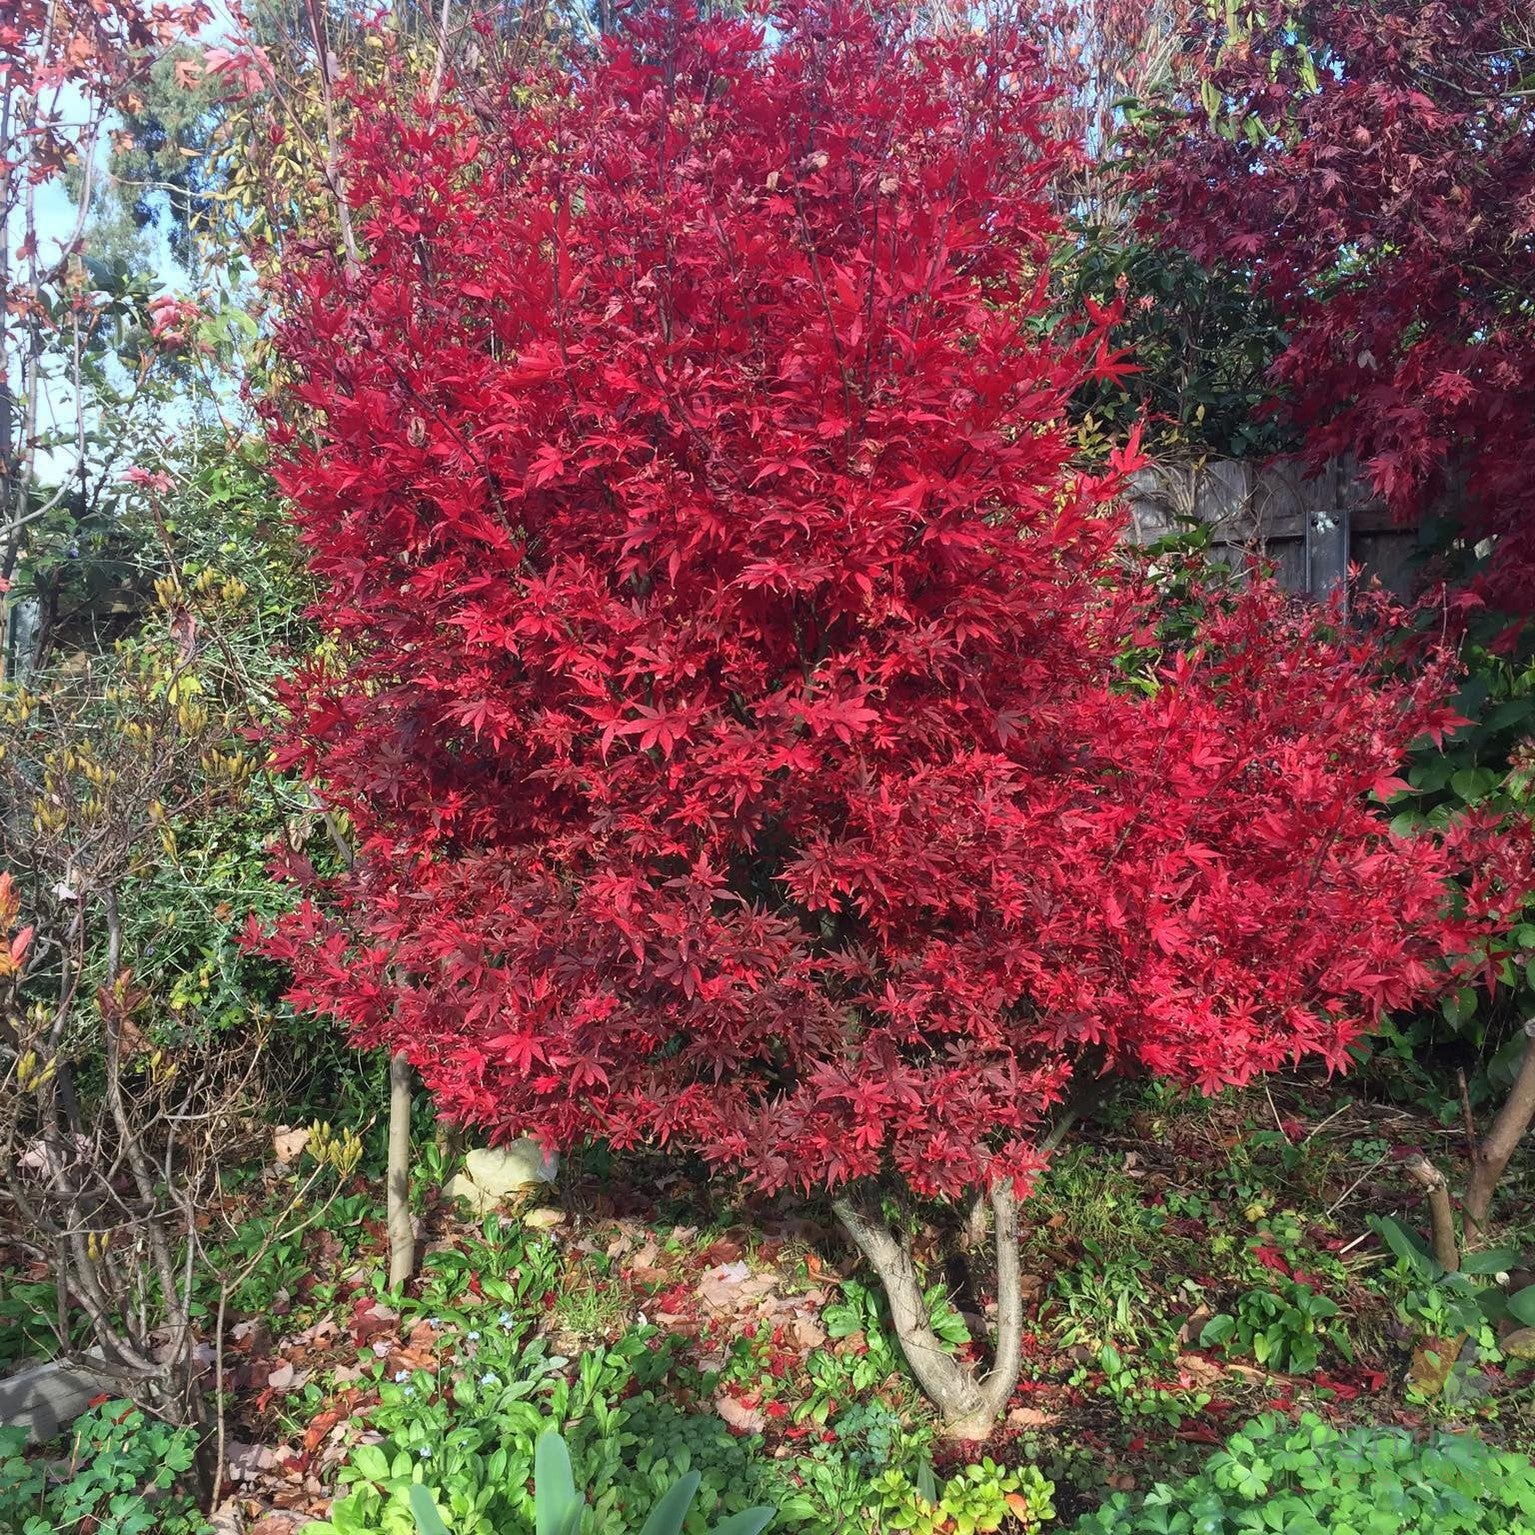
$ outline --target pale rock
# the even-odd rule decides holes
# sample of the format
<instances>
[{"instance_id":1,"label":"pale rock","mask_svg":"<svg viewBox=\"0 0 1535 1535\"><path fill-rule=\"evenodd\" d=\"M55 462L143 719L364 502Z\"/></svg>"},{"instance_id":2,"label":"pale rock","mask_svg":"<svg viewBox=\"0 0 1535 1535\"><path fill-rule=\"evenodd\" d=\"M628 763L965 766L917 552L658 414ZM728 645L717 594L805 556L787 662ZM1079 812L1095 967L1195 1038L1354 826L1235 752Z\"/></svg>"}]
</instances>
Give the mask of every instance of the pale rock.
<instances>
[{"instance_id":1,"label":"pale rock","mask_svg":"<svg viewBox=\"0 0 1535 1535\"><path fill-rule=\"evenodd\" d=\"M465 1172L454 1177L443 1187L446 1196L465 1200L476 1213L486 1213L510 1195L555 1180L558 1158L545 1152L537 1140L521 1139L504 1146L471 1150L465 1158Z\"/></svg>"}]
</instances>

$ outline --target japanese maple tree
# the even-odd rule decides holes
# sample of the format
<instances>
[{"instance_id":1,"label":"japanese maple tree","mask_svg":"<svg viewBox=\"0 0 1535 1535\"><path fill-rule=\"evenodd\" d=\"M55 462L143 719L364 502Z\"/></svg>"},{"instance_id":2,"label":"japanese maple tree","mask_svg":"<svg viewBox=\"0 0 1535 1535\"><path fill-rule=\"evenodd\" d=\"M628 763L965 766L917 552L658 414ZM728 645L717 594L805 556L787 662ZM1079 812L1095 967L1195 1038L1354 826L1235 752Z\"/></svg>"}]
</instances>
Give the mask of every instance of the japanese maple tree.
<instances>
[{"instance_id":1,"label":"japanese maple tree","mask_svg":"<svg viewBox=\"0 0 1535 1535\"><path fill-rule=\"evenodd\" d=\"M299 679L281 762L301 768L356 831L353 867L314 886L268 946L294 968L294 1003L343 1018L358 1043L407 1051L445 1114L503 1136L688 1147L761 1189L820 1191L882 1277L913 1370L956 1435L984 1435L1016 1382L1021 1326L1016 1207L1074 1075L1148 1071L1210 1090L1307 1056L1337 1065L1382 1011L1434 989L1502 887L1530 874L1501 842L1445 901L1463 852L1439 833L1396 839L1369 805L1413 739L1446 723L1437 664L1413 683L1381 679L1370 640L1292 611L1268 584L1210 604L1196 643L1166 648L1148 590L1119 544L1122 459L1098 477L1074 468L1065 406L1081 379L1115 370L1103 312L1051 340L1049 192L1062 153L1044 131L1036 55L1020 28L914 38L850 0L806 0L761 22L660 11L576 70L508 80L498 103L357 111L345 171L363 254L354 266L326 248L290 265L279 349L290 385L272 424L284 483L324 589L331 657ZM881 1214L879 1191L902 1186L921 1197L988 1196L996 1215L999 1322L992 1368L977 1375L933 1337L911 1255Z\"/></svg>"},{"instance_id":2,"label":"japanese maple tree","mask_svg":"<svg viewBox=\"0 0 1535 1535\"><path fill-rule=\"evenodd\" d=\"M1189 104L1161 133L1147 181L1149 219L1168 241L1209 265L1246 271L1289 331L1273 380L1315 466L1341 454L1355 454L1376 489L1407 521L1447 499L1458 506L1466 541L1498 540L1488 593L1498 604L1527 614L1535 594L1535 478L1528 471L1525 441L1535 402L1535 13L1523 0L1246 0L1196 34L1183 62Z\"/></svg>"}]
</instances>

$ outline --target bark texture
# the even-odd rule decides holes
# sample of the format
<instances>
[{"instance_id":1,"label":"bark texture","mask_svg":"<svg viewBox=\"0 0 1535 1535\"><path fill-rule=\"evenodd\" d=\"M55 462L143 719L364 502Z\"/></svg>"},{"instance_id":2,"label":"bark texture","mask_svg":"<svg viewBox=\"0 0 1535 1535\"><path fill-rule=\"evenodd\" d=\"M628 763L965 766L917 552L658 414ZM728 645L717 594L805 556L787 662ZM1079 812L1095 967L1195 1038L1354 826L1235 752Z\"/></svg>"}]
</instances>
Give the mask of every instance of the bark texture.
<instances>
[{"instance_id":1,"label":"bark texture","mask_svg":"<svg viewBox=\"0 0 1535 1535\"><path fill-rule=\"evenodd\" d=\"M414 1273L415 1253L414 1231L409 1204L409 1175L411 1148L410 1120L412 1097L412 1069L405 1055L397 1052L390 1061L390 1101L387 1170L387 1224L390 1256L389 1273L391 1289L404 1284Z\"/></svg>"},{"instance_id":2,"label":"bark texture","mask_svg":"<svg viewBox=\"0 0 1535 1535\"><path fill-rule=\"evenodd\" d=\"M922 1288L908 1241L894 1233L873 1204L845 1194L831 1206L841 1225L883 1284L898 1340L920 1386L937 1407L946 1437L958 1440L982 1440L989 1437L1016 1384L1019 1373L1023 1318L1017 1201L1010 1183L996 1187L989 1196L995 1227L998 1313L991 1368L982 1375L954 1356L932 1330Z\"/></svg>"},{"instance_id":3,"label":"bark texture","mask_svg":"<svg viewBox=\"0 0 1535 1535\"><path fill-rule=\"evenodd\" d=\"M1478 1241L1488 1219L1493 1194L1508 1164L1535 1116L1535 1018L1523 1024L1526 1043L1519 1071L1506 1099L1479 1147L1463 1203L1465 1234L1468 1242Z\"/></svg>"},{"instance_id":4,"label":"bark texture","mask_svg":"<svg viewBox=\"0 0 1535 1535\"><path fill-rule=\"evenodd\" d=\"M1435 1257L1448 1273L1458 1271L1461 1262L1455 1227L1453 1209L1447 1181L1442 1173L1423 1155L1415 1155L1404 1164L1404 1169L1413 1182L1426 1193L1430 1211L1431 1237Z\"/></svg>"}]
</instances>

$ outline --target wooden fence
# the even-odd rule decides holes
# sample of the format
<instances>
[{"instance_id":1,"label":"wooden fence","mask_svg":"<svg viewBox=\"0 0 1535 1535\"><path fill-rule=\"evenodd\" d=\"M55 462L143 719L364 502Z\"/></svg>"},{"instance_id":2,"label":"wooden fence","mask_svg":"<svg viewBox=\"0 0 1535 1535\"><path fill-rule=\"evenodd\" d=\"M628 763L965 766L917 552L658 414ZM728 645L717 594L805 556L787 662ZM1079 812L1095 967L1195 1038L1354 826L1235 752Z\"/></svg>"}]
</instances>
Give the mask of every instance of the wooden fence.
<instances>
[{"instance_id":1,"label":"wooden fence","mask_svg":"<svg viewBox=\"0 0 1535 1535\"><path fill-rule=\"evenodd\" d=\"M1412 558L1417 548L1416 530L1397 524L1365 483L1347 465L1331 465L1318 477L1308 480L1298 464L1259 465L1243 461L1211 460L1197 467L1161 463L1137 472L1128 500L1137 543L1146 543L1187 526L1190 517L1211 528L1217 554L1234 562L1252 552L1267 554L1286 588L1320 597L1329 593L1344 576L1351 561L1391 590L1405 596L1412 585Z\"/></svg>"}]
</instances>

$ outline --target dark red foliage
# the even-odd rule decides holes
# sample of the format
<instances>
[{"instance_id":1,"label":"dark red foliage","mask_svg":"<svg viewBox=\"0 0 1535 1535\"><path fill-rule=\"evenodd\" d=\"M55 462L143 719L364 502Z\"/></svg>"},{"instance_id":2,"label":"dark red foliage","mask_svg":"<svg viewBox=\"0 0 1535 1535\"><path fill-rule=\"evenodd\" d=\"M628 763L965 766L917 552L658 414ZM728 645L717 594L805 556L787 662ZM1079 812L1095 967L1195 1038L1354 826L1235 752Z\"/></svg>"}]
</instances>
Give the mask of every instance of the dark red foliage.
<instances>
[{"instance_id":1,"label":"dark red foliage","mask_svg":"<svg viewBox=\"0 0 1535 1535\"><path fill-rule=\"evenodd\" d=\"M1343 453L1357 454L1376 488L1405 518L1415 519L1447 491L1464 496L1464 529L1474 540L1496 534L1502 542L1494 572L1496 600L1526 612L1535 602L1535 487L1526 442L1535 412L1535 18L1527 0L1261 0L1239 9L1255 23L1234 42L1214 25L1187 83L1206 91L1158 147L1150 215L1165 237L1208 265L1236 264L1276 306L1291 338L1274 371L1314 464Z\"/></svg>"},{"instance_id":2,"label":"dark red foliage","mask_svg":"<svg viewBox=\"0 0 1535 1535\"><path fill-rule=\"evenodd\" d=\"M301 767L356 829L356 867L309 897L268 946L294 968L294 1002L344 1018L359 1043L407 1050L446 1113L507 1134L690 1146L766 1188L823 1186L893 1168L921 1192L951 1192L1033 1168L1040 1119L1083 1060L1217 1088L1306 1055L1335 1064L1382 1010L1428 993L1475 924L1443 913L1456 851L1434 836L1394 839L1362 796L1389 786L1407 743L1446 722L1437 681L1372 686L1375 652L1257 583L1160 669L1124 659L1149 639L1146 597L1120 550L1115 483L1073 469L1064 408L1083 376L1113 368L1100 315L1080 343L1047 339L1048 184L1058 157L1042 136L1032 50L1014 34L902 43L856 6L828 0L780 12L772 46L747 22L657 21L576 77L523 80L476 124L447 109L361 111L346 171L367 256L356 270L320 251L291 273L279 350L294 382L274 435L337 648L295 687L284 765ZM1507 851L1476 877L1471 906L1530 873Z\"/></svg>"}]
</instances>

